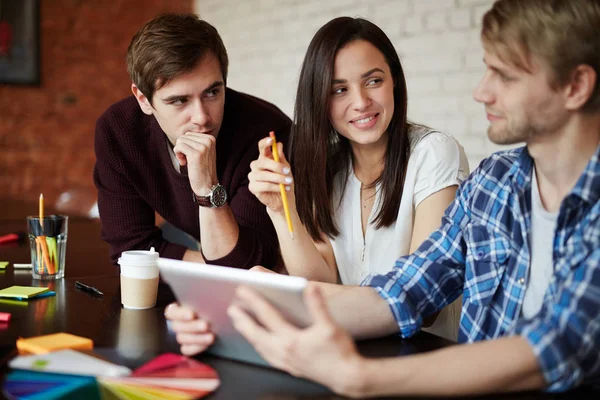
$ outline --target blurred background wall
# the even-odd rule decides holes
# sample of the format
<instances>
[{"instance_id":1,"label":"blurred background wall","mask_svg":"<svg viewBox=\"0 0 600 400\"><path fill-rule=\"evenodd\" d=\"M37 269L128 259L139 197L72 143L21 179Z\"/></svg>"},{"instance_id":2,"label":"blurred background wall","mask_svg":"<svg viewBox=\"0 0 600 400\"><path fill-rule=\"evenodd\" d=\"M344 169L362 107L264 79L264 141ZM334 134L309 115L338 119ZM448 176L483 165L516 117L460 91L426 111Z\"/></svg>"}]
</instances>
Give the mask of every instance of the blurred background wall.
<instances>
[{"instance_id":1,"label":"blurred background wall","mask_svg":"<svg viewBox=\"0 0 600 400\"><path fill-rule=\"evenodd\" d=\"M483 108L472 99L472 92L484 72L479 34L482 15L491 7L492 0L128 0L41 0L41 87L0 85L0 195L35 199L42 190L50 204L63 192L76 189L95 197L92 175L94 161L93 140L95 120L109 105L130 93L125 63L126 50L131 37L143 23L160 13L171 11L194 11L216 26L223 38L230 57L229 87L270 100L292 117L298 75L304 54L312 36L324 23L337 16L360 16L372 20L385 31L397 48L405 69L409 93L409 115L413 120L453 134L465 147L472 169L486 156L499 148L486 139L487 124Z\"/></svg>"},{"instance_id":2,"label":"blurred background wall","mask_svg":"<svg viewBox=\"0 0 600 400\"><path fill-rule=\"evenodd\" d=\"M195 9L202 17L216 26L224 40L230 59L228 85L235 89L253 94L275 103L288 115L292 115L298 77L305 52L312 37L320 27L333 18L340 16L364 17L377 24L391 39L401 57L406 76L409 95L409 117L413 120L453 134L465 148L473 171L480 160L500 148L489 141L486 134L488 124L483 107L472 99L472 92L484 73L483 55L479 35L482 15L492 6L494 0L195 0Z\"/></svg>"},{"instance_id":3,"label":"blurred background wall","mask_svg":"<svg viewBox=\"0 0 600 400\"><path fill-rule=\"evenodd\" d=\"M125 62L127 47L134 33L147 21L159 13L171 11L192 11L193 0L41 0L40 20L41 48L41 85L37 87L0 84L0 196L20 197L35 201L42 190L49 204L53 204L61 192L75 190L95 196L96 192L92 180L92 172L95 159L93 145L95 121L109 105L131 93Z\"/></svg>"}]
</instances>

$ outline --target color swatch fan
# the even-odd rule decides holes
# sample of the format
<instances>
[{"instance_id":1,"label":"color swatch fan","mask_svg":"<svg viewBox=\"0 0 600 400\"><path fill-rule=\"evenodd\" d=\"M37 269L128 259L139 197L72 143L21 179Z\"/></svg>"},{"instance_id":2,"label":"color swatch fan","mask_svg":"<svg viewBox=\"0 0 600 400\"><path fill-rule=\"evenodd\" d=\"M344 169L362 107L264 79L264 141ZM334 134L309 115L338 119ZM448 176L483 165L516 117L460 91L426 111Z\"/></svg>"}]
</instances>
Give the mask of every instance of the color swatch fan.
<instances>
[{"instance_id":1,"label":"color swatch fan","mask_svg":"<svg viewBox=\"0 0 600 400\"><path fill-rule=\"evenodd\" d=\"M220 383L219 377L214 369L207 365L180 355L168 353L159 356L131 373L129 369L71 350L64 350L57 352L16 358L8 364L17 369L6 376L3 388L4 395L11 399L43 400L60 399L118 400L165 399L181 400L202 398L217 389Z\"/></svg>"},{"instance_id":2,"label":"color swatch fan","mask_svg":"<svg viewBox=\"0 0 600 400\"><path fill-rule=\"evenodd\" d=\"M124 394L128 393L134 396L123 398L132 399L137 398L145 393L147 399L194 399L203 397L217 389L220 383L217 373L212 367L181 355L167 353L156 358L134 371L132 375L124 377L114 378L103 377L98 379L101 384L113 392Z\"/></svg>"}]
</instances>

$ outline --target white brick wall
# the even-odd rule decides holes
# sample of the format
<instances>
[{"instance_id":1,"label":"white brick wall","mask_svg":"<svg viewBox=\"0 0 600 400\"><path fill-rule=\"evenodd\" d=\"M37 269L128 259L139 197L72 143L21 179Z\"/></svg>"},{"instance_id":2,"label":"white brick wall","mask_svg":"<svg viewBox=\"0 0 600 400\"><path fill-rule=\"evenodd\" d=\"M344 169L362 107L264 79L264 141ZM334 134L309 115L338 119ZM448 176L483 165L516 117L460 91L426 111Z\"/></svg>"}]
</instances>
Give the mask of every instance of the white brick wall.
<instances>
[{"instance_id":1,"label":"white brick wall","mask_svg":"<svg viewBox=\"0 0 600 400\"><path fill-rule=\"evenodd\" d=\"M401 57L406 75L409 94L409 117L413 120L453 134L465 148L473 170L482 159L500 148L489 141L486 136L487 124L482 106L472 99L472 92L484 72L479 34L482 16L491 6L494 0L228 0L195 0L195 11L218 29L226 45L230 59L229 87L261 97L276 104L291 117L300 67L307 47L314 33L332 18L340 16L365 17L380 26L392 41Z\"/></svg>"}]
</instances>

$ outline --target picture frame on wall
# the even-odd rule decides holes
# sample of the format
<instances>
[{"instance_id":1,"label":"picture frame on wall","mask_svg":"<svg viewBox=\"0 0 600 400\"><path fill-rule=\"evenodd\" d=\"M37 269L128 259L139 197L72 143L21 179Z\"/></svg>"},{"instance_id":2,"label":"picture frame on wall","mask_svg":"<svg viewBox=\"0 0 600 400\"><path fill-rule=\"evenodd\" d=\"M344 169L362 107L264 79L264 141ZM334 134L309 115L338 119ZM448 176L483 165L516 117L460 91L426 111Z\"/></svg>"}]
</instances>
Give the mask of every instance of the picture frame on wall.
<instances>
[{"instance_id":1,"label":"picture frame on wall","mask_svg":"<svg viewBox=\"0 0 600 400\"><path fill-rule=\"evenodd\" d=\"M40 85L40 0L0 0L0 84L31 85Z\"/></svg>"}]
</instances>

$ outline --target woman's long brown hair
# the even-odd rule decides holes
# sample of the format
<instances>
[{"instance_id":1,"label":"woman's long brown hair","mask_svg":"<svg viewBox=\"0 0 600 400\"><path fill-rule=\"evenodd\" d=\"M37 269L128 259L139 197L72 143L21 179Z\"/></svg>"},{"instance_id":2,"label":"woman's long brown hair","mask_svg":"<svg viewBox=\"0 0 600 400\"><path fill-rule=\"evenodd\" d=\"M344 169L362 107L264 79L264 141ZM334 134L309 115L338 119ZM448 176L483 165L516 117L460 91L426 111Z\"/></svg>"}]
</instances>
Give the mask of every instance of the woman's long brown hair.
<instances>
[{"instance_id":1,"label":"woman's long brown hair","mask_svg":"<svg viewBox=\"0 0 600 400\"><path fill-rule=\"evenodd\" d=\"M408 133L411 127L407 120L407 94L405 76L397 53L392 43L382 30L374 24L361 18L340 17L329 22L318 31L310 43L301 70L296 98L294 123L290 139L290 162L294 176L297 209L300 219L314 241L322 241L321 233L332 238L340 234L333 218L334 212L338 205L333 202L334 179L338 173L348 173L352 161L350 141L334 131L329 121L329 106L335 58L338 51L354 40L364 40L370 43L383 54L390 69L394 84L394 112L387 130L388 138L382 174L372 185L381 184L382 207L375 218L376 228L390 226L397 218L410 152L410 142Z\"/></svg>"}]
</instances>

